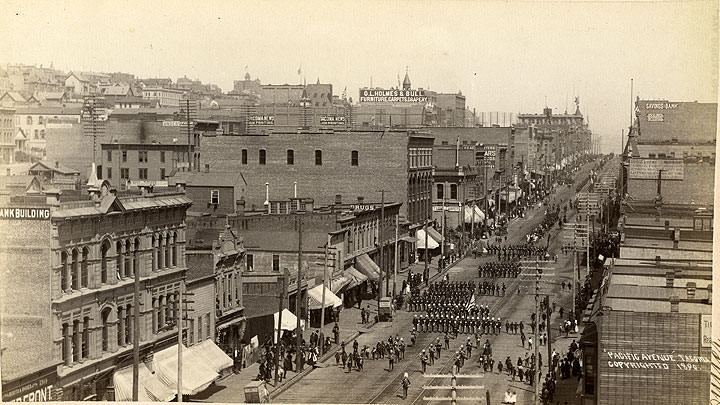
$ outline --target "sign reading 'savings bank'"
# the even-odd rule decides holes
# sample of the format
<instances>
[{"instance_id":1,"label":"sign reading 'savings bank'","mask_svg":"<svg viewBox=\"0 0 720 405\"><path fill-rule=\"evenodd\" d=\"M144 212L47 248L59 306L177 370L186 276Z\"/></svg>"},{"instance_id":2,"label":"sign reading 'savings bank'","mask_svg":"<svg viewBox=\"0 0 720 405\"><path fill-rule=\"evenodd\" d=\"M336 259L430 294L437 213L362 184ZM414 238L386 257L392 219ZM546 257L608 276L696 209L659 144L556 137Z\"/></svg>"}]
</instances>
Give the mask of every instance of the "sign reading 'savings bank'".
<instances>
[{"instance_id":1,"label":"sign reading 'savings bank'","mask_svg":"<svg viewBox=\"0 0 720 405\"><path fill-rule=\"evenodd\" d=\"M428 97L423 90L409 90L393 89L389 90L379 89L360 89L359 103L425 103L428 101Z\"/></svg>"},{"instance_id":2,"label":"sign reading 'savings bank'","mask_svg":"<svg viewBox=\"0 0 720 405\"><path fill-rule=\"evenodd\" d=\"M36 208L16 207L11 208L0 208L0 220L49 220L51 217L51 212L49 208Z\"/></svg>"}]
</instances>

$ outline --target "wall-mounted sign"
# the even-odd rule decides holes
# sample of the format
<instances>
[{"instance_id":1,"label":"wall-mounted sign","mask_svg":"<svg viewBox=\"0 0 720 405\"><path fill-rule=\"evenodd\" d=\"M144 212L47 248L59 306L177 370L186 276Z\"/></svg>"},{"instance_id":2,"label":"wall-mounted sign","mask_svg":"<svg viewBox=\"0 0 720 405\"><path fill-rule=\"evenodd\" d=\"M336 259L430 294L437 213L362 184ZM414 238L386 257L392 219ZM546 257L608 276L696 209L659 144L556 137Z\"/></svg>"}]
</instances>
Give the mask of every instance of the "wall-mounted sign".
<instances>
[{"instance_id":1,"label":"wall-mounted sign","mask_svg":"<svg viewBox=\"0 0 720 405\"><path fill-rule=\"evenodd\" d=\"M701 325L700 329L701 333L701 347L712 347L712 314L701 314Z\"/></svg>"},{"instance_id":2,"label":"wall-mounted sign","mask_svg":"<svg viewBox=\"0 0 720 405\"><path fill-rule=\"evenodd\" d=\"M374 204L354 204L351 206L353 211L369 211L374 210L378 208L378 205Z\"/></svg>"},{"instance_id":3,"label":"wall-mounted sign","mask_svg":"<svg viewBox=\"0 0 720 405\"><path fill-rule=\"evenodd\" d=\"M379 89L361 89L360 92L359 103L425 103L429 100L424 91L418 90L407 90L393 89L389 90Z\"/></svg>"},{"instance_id":4,"label":"wall-mounted sign","mask_svg":"<svg viewBox=\"0 0 720 405\"><path fill-rule=\"evenodd\" d=\"M270 115L256 115L248 117L248 125L265 126L271 126L275 125L275 121L274 116Z\"/></svg>"},{"instance_id":5,"label":"wall-mounted sign","mask_svg":"<svg viewBox=\"0 0 720 405\"><path fill-rule=\"evenodd\" d=\"M320 117L320 124L323 125L345 125L345 116L329 116L325 115Z\"/></svg>"},{"instance_id":6,"label":"wall-mounted sign","mask_svg":"<svg viewBox=\"0 0 720 405\"><path fill-rule=\"evenodd\" d=\"M645 108L648 109L658 109L662 110L677 109L678 105L678 103L658 102L648 102L650 103L646 103Z\"/></svg>"},{"instance_id":7,"label":"wall-mounted sign","mask_svg":"<svg viewBox=\"0 0 720 405\"><path fill-rule=\"evenodd\" d=\"M130 187L168 187L168 180L129 180L127 184L129 188Z\"/></svg>"},{"instance_id":8,"label":"wall-mounted sign","mask_svg":"<svg viewBox=\"0 0 720 405\"><path fill-rule=\"evenodd\" d=\"M662 180L684 180L684 163L682 159L648 159L636 158L630 160L629 173L629 179L658 179L658 171L662 170Z\"/></svg>"},{"instance_id":9,"label":"wall-mounted sign","mask_svg":"<svg viewBox=\"0 0 720 405\"><path fill-rule=\"evenodd\" d=\"M0 219L11 219L34 220L45 220L50 219L51 213L49 208L23 208L20 207L16 208L0 208Z\"/></svg>"},{"instance_id":10,"label":"wall-mounted sign","mask_svg":"<svg viewBox=\"0 0 720 405\"><path fill-rule=\"evenodd\" d=\"M648 114L647 115L647 121L650 122L664 122L664 114L658 113L650 113Z\"/></svg>"},{"instance_id":11,"label":"wall-mounted sign","mask_svg":"<svg viewBox=\"0 0 720 405\"><path fill-rule=\"evenodd\" d=\"M706 357L693 355L671 354L661 354L641 352L615 352L602 350L604 359L600 361L607 361L608 367L615 369L634 369L659 370L704 371L709 371L710 360Z\"/></svg>"},{"instance_id":12,"label":"wall-mounted sign","mask_svg":"<svg viewBox=\"0 0 720 405\"><path fill-rule=\"evenodd\" d=\"M42 375L32 380L23 382L15 381L3 384L2 402L47 402L52 401L57 398L53 394L53 385L57 380L57 373L53 371Z\"/></svg>"},{"instance_id":13,"label":"wall-mounted sign","mask_svg":"<svg viewBox=\"0 0 720 405\"><path fill-rule=\"evenodd\" d=\"M187 125L187 121L162 121L162 126L165 127L186 127Z\"/></svg>"}]
</instances>

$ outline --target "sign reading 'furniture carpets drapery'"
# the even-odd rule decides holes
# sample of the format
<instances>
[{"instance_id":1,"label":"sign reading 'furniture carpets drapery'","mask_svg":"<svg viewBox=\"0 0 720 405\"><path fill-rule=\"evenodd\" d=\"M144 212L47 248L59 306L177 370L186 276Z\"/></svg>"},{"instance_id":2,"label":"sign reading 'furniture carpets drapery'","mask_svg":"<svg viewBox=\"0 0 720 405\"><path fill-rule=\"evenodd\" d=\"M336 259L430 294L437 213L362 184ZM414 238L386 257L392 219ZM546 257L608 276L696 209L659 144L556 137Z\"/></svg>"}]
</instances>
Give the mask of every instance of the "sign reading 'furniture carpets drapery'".
<instances>
[{"instance_id":1,"label":"sign reading 'furniture carpets drapery'","mask_svg":"<svg viewBox=\"0 0 720 405\"><path fill-rule=\"evenodd\" d=\"M0 208L0 220L10 220L14 219L31 220L47 220L51 218L51 213L49 208L35 208L15 207L13 208Z\"/></svg>"},{"instance_id":2,"label":"sign reading 'furniture carpets drapery'","mask_svg":"<svg viewBox=\"0 0 720 405\"><path fill-rule=\"evenodd\" d=\"M428 101L428 98L424 91L420 90L407 90L393 89L389 90L381 89L361 89L359 99L360 103L424 103Z\"/></svg>"},{"instance_id":3,"label":"sign reading 'furniture carpets drapery'","mask_svg":"<svg viewBox=\"0 0 720 405\"><path fill-rule=\"evenodd\" d=\"M662 354L642 352L620 352L604 351L600 361L607 361L609 368L622 369L666 370L699 371L707 372L709 370L710 360L703 356L688 355L676 354Z\"/></svg>"},{"instance_id":4,"label":"sign reading 'furniture carpets drapery'","mask_svg":"<svg viewBox=\"0 0 720 405\"><path fill-rule=\"evenodd\" d=\"M684 163L682 159L643 159L635 158L630 160L629 175L629 179L647 179L649 180L658 179L658 172L662 169L662 180L684 180Z\"/></svg>"}]
</instances>

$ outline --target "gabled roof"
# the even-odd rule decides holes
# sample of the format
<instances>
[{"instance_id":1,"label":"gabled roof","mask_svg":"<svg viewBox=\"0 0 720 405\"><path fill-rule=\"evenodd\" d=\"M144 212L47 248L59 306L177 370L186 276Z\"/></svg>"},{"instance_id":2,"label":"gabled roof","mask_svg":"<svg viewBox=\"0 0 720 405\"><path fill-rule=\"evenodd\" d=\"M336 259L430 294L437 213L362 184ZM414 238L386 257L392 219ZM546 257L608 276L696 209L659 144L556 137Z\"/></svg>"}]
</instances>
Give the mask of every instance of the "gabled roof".
<instances>
[{"instance_id":1,"label":"gabled roof","mask_svg":"<svg viewBox=\"0 0 720 405\"><path fill-rule=\"evenodd\" d=\"M65 97L65 93L61 91L62 92L38 92L38 98L46 100L61 100Z\"/></svg>"},{"instance_id":2,"label":"gabled roof","mask_svg":"<svg viewBox=\"0 0 720 405\"><path fill-rule=\"evenodd\" d=\"M13 189L16 191L22 190L23 193L34 192L42 192L42 187L37 177L30 175L14 175L12 176L0 176L0 190L4 189L6 190Z\"/></svg>"},{"instance_id":3,"label":"gabled roof","mask_svg":"<svg viewBox=\"0 0 720 405\"><path fill-rule=\"evenodd\" d=\"M58 163L54 164L50 162L46 161L37 161L34 165L30 167L29 171L51 171L67 175L78 174L79 176L80 172L79 171L68 167Z\"/></svg>"},{"instance_id":4,"label":"gabled roof","mask_svg":"<svg viewBox=\"0 0 720 405\"><path fill-rule=\"evenodd\" d=\"M109 86L102 86L102 94L110 96L124 96L131 95L132 91L129 85L114 84Z\"/></svg>"},{"instance_id":5,"label":"gabled roof","mask_svg":"<svg viewBox=\"0 0 720 405\"><path fill-rule=\"evenodd\" d=\"M81 74L80 73L70 72L66 78L66 80L70 78L71 77L75 77L78 81L83 82L88 82L90 81L88 78Z\"/></svg>"},{"instance_id":6,"label":"gabled roof","mask_svg":"<svg viewBox=\"0 0 720 405\"><path fill-rule=\"evenodd\" d=\"M64 204L52 214L52 218L67 218L85 216L96 216L103 215L113 212L121 212L169 207L188 206L192 204L192 200L181 194L172 194L136 196L128 197L117 197L110 193L107 193L101 198L99 207L92 201L86 201Z\"/></svg>"},{"instance_id":7,"label":"gabled roof","mask_svg":"<svg viewBox=\"0 0 720 405\"><path fill-rule=\"evenodd\" d=\"M11 99L16 102L25 102L26 100L20 93L12 91L6 91L1 97L0 95L0 100L1 100L6 97L10 98Z\"/></svg>"},{"instance_id":8,"label":"gabled roof","mask_svg":"<svg viewBox=\"0 0 720 405\"><path fill-rule=\"evenodd\" d=\"M18 127L16 133L15 138L13 138L17 141L18 140L27 140L27 137L25 133L22 129Z\"/></svg>"}]
</instances>

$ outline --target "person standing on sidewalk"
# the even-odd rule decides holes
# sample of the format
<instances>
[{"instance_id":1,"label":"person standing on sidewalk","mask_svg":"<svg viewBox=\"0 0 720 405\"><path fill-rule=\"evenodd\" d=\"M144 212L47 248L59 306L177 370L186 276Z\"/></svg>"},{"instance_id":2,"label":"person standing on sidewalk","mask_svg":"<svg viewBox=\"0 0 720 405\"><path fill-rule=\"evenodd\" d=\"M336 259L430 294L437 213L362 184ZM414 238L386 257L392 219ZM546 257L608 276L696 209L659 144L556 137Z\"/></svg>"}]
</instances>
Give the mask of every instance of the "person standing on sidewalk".
<instances>
[{"instance_id":1,"label":"person standing on sidewalk","mask_svg":"<svg viewBox=\"0 0 720 405\"><path fill-rule=\"evenodd\" d=\"M408 389L411 384L409 377L407 372L405 373L401 383L402 385L404 394L403 395L403 400L407 398L407 395Z\"/></svg>"},{"instance_id":2,"label":"person standing on sidewalk","mask_svg":"<svg viewBox=\"0 0 720 405\"><path fill-rule=\"evenodd\" d=\"M340 332L338 323L336 321L335 324L333 328L333 331L335 344L338 344L339 342L339 332Z\"/></svg>"}]
</instances>

